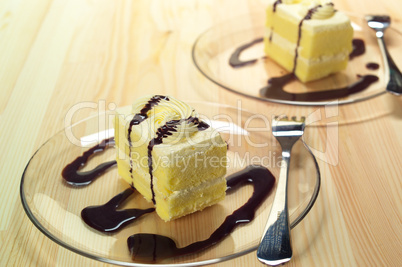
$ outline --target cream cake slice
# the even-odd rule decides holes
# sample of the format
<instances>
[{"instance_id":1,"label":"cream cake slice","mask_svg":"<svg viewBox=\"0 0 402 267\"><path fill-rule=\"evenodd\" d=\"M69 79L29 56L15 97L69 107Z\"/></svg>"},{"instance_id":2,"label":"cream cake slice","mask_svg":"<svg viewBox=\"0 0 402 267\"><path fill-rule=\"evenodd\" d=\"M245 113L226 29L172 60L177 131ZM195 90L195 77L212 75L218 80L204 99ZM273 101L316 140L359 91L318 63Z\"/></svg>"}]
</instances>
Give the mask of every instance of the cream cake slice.
<instances>
[{"instance_id":1,"label":"cream cake slice","mask_svg":"<svg viewBox=\"0 0 402 267\"><path fill-rule=\"evenodd\" d=\"M185 103L170 96L146 96L139 99L130 107L118 109L115 118L115 127L116 157L119 175L144 196L146 200L154 202L157 214L165 221L169 221L208 207L224 199L226 190L226 161L227 145L217 131L199 119L195 110Z\"/></svg>"},{"instance_id":2,"label":"cream cake slice","mask_svg":"<svg viewBox=\"0 0 402 267\"><path fill-rule=\"evenodd\" d=\"M340 11L334 9L334 5L330 1L322 0L274 0L269 5L266 12L266 32L264 37L265 47L265 53L271 58L287 70L294 73L302 82L306 82L319 79L342 70L346 68L352 47L353 31L349 17Z\"/></svg>"}]
</instances>

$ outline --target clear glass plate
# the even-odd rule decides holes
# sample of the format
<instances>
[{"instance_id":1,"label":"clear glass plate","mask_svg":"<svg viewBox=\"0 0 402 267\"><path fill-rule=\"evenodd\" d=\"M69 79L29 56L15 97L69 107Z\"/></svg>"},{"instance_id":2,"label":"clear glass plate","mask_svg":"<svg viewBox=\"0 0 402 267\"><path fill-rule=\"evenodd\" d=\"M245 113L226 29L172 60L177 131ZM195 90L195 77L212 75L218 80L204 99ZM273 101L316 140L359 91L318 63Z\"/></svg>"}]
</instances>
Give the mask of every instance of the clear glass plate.
<instances>
[{"instance_id":1,"label":"clear glass plate","mask_svg":"<svg viewBox=\"0 0 402 267\"><path fill-rule=\"evenodd\" d=\"M241 46L264 36L265 12L235 18L214 26L199 36L193 47L192 55L194 64L204 76L216 84L230 91L246 96L265 101L297 105L327 105L336 99L316 102L308 101L293 101L262 97L259 93L261 88L266 87L268 78L282 76L288 72L269 58L264 58L264 47L262 41L243 51L240 58L241 60L259 59L255 63L242 67L234 68L229 65L229 58L234 51ZM368 99L384 93L387 78L384 73L380 51L376 40L374 31L367 26L366 22L363 18L350 14L351 19L354 30L354 37L364 41L366 50L364 54L350 60L347 69L319 80L307 83L303 83L297 80L285 85L285 91L296 93L313 92L335 88L342 88L357 81L357 75L365 75L369 74L378 76L379 80L363 91L340 99L337 104L351 103ZM396 59L402 58L402 53L399 47L402 42L402 33L391 27L386 31L385 39L391 55ZM366 63L376 63L380 65L379 69L371 70L366 67Z\"/></svg>"},{"instance_id":2,"label":"clear glass plate","mask_svg":"<svg viewBox=\"0 0 402 267\"><path fill-rule=\"evenodd\" d=\"M114 196L128 188L128 184L118 175L116 167L112 168L89 185L84 187L72 187L63 180L61 173L64 167L101 140L113 135L113 112L106 112L85 119L59 132L40 147L32 157L26 168L22 177L20 190L22 203L27 214L35 226L53 241L70 250L90 258L114 264L129 266L154 266L156 265L131 260L127 245L127 237L137 233L151 233L164 235L173 238L180 248L196 241L207 239L213 231L221 225L225 218L247 201L252 193L252 185L244 186L230 194L220 203L204 210L170 222L164 222L154 213L147 214L120 231L112 234L101 233L87 226L80 217L81 210L88 206L104 204ZM270 124L272 118L219 104L194 102L190 103L199 113L201 118L209 122L220 131L229 146L228 154L229 160L228 175L238 171L251 164L257 164L265 166L278 178L280 158L280 146L272 136ZM237 228L228 236L219 243L208 249L192 254L165 260L155 264L179 266L183 264L195 266L227 260L250 252L256 249L264 229L274 194L274 189L270 195L257 210L254 220ZM306 150L300 141L294 148L292 156L289 190L289 200L291 219L295 220L308 205L310 200L319 186L317 179L314 159ZM114 160L115 148L110 148L102 153L95 155L83 170L90 170L104 161ZM146 208L152 206L140 196L137 192L123 208Z\"/></svg>"}]
</instances>

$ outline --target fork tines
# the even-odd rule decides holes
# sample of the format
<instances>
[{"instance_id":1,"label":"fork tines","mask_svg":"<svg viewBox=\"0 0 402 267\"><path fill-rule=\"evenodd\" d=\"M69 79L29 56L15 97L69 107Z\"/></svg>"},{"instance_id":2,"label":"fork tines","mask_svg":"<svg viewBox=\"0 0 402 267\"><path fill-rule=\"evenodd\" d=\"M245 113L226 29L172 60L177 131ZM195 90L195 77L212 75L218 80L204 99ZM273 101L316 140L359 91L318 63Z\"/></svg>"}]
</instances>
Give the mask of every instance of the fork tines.
<instances>
[{"instance_id":1,"label":"fork tines","mask_svg":"<svg viewBox=\"0 0 402 267\"><path fill-rule=\"evenodd\" d=\"M299 119L301 120L297 120L297 117L296 116L292 116L290 120L289 119L288 116L284 115L280 115L282 116L274 116L274 121L291 121L289 120L293 121L298 122L303 122L305 121L305 117L303 116Z\"/></svg>"},{"instance_id":2,"label":"fork tines","mask_svg":"<svg viewBox=\"0 0 402 267\"><path fill-rule=\"evenodd\" d=\"M390 23L391 21L391 20L390 16L386 15L366 15L365 17L366 21L376 21L386 23Z\"/></svg>"},{"instance_id":3,"label":"fork tines","mask_svg":"<svg viewBox=\"0 0 402 267\"><path fill-rule=\"evenodd\" d=\"M299 119L298 120L296 116L292 116L290 120L287 116L275 116L272 123L272 130L274 135L283 135L278 133L281 132L289 132L300 131L304 131L305 123L305 118L304 116Z\"/></svg>"}]
</instances>

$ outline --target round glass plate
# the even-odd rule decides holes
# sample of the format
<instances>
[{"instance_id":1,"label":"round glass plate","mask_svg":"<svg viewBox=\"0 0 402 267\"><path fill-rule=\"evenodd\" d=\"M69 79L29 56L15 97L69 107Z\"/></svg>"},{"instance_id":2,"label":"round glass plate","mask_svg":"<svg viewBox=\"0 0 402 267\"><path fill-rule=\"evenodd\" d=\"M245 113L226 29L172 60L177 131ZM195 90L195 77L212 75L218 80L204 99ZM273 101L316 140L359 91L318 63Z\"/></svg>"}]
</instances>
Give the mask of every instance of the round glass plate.
<instances>
[{"instance_id":1,"label":"round glass plate","mask_svg":"<svg viewBox=\"0 0 402 267\"><path fill-rule=\"evenodd\" d=\"M185 264L195 266L227 260L250 252L256 249L264 229L274 194L275 187L256 212L254 220L238 227L219 243L207 249L188 255L171 258L155 263L138 262L131 258L127 245L127 237L137 233L150 233L168 236L176 242L179 248L195 242L207 239L222 223L226 217L245 203L251 196L254 187L246 185L227 195L225 199L217 204L202 211L165 223L154 213L147 214L116 233L102 233L87 226L80 217L81 212L86 206L101 205L130 186L117 174L117 166L110 169L87 186L79 187L71 186L65 182L61 175L63 168L86 151L104 139L113 136L113 112L105 112L88 118L64 129L51 138L38 149L29 162L22 177L20 190L22 203L28 216L35 226L53 241L70 250L93 259L115 264L129 266L168 265L179 266ZM278 178L280 159L280 146L271 134L271 117L255 114L226 105L200 102L189 103L198 111L201 119L208 122L219 131L228 145L228 175L243 169L250 164L265 166ZM289 204L292 222L307 208L318 187L315 162L301 142L297 142L292 152L291 173L292 178L289 183ZM82 171L89 170L106 161L114 160L116 150L112 147L93 156ZM136 191L122 208L147 208L152 206Z\"/></svg>"},{"instance_id":2,"label":"round glass plate","mask_svg":"<svg viewBox=\"0 0 402 267\"><path fill-rule=\"evenodd\" d=\"M229 66L229 60L233 52L240 47L264 36L265 12L232 19L211 28L199 36L193 47L192 55L194 63L203 75L216 84L230 91L246 96L265 101L297 105L327 105L336 99L330 99L323 101L301 101L283 100L279 98L267 98L260 95L260 89L266 86L269 78L286 75L287 71L270 59L264 56L264 46L262 41L256 43L243 51L239 57L243 61L258 59L255 63L236 68ZM377 96L385 92L385 84L387 80L384 74L381 55L377 42L374 31L368 27L366 21L361 17L349 15L354 29L354 38L363 40L365 44L365 53L350 60L346 70L316 81L305 83L295 80L284 87L285 91L292 93L314 92L336 88L342 88L358 81L357 75L375 75L380 79L361 92L353 94L339 100L338 104L343 104L357 102ZM402 53L399 48L402 43L402 33L391 27L386 31L385 38L389 51L397 63L402 57ZM381 66L376 70L371 70L366 67L366 63L376 63Z\"/></svg>"}]
</instances>

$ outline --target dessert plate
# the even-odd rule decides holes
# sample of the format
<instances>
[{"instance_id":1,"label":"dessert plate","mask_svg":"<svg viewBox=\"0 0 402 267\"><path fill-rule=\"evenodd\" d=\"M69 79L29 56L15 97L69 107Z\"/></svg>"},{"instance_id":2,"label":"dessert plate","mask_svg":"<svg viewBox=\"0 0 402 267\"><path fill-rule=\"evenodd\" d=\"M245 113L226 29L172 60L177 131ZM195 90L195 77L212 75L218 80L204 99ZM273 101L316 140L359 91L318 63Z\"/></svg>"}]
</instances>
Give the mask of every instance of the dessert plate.
<instances>
[{"instance_id":1,"label":"dessert plate","mask_svg":"<svg viewBox=\"0 0 402 267\"><path fill-rule=\"evenodd\" d=\"M265 101L296 105L326 105L336 100L331 98L319 101L306 99L302 101L287 100L275 96L267 97L260 95L260 89L267 86L268 78L285 76L288 72L269 58L264 57L264 46L262 41L257 41L240 54L240 60L245 61L256 59L255 63L236 68L229 65L229 60L232 54L240 47L262 38L264 34L265 12L235 18L213 27L200 35L193 46L192 54L193 62L202 74L217 85L238 94ZM381 55L374 32L368 27L364 18L349 14L354 30L354 39L363 40L365 47L365 53L350 60L346 70L319 80L307 83L301 83L297 79L283 87L286 92L298 94L343 88L354 83L358 80L357 75L374 75L378 77L378 81L372 84L367 88L360 92L338 99L337 104L343 104L361 101L383 94L386 86L387 78L384 74ZM402 41L402 33L391 27L387 30L385 37L390 52L394 59L402 59L402 53L399 48ZM375 64L379 65L379 69L372 69Z\"/></svg>"},{"instance_id":2,"label":"dessert plate","mask_svg":"<svg viewBox=\"0 0 402 267\"><path fill-rule=\"evenodd\" d=\"M242 186L229 194L220 203L201 211L170 222L164 222L154 213L148 213L116 233L102 233L87 226L81 218L81 212L85 207L104 204L112 198L129 187L117 173L117 167L111 168L87 186L75 187L66 183L61 175L63 168L85 152L106 138L113 136L113 111L93 115L61 131L51 138L38 149L29 162L23 174L20 187L21 200L26 213L35 226L54 242L72 251L93 259L114 264L128 266L170 265L174 266L187 265L195 266L214 263L230 259L256 250L267 220L274 194L274 188L257 210L253 220L238 227L228 236L218 243L207 249L187 255L154 262L141 262L131 258L127 245L127 237L137 233L148 233L164 235L174 240L179 248L195 242L207 239L223 222L227 216L240 207L249 199L253 191L252 185ZM208 122L221 133L228 146L228 176L251 164L265 166L278 178L281 148L272 135L270 125L272 118L219 104L195 102L189 104L198 111L201 119ZM295 221L309 205L311 199L316 200L319 184L316 171L316 162L300 141L293 149L289 188L291 221ZM90 170L103 162L114 160L115 149L111 147L93 156L82 171ZM148 208L153 206L144 200L136 191L121 208Z\"/></svg>"}]
</instances>

